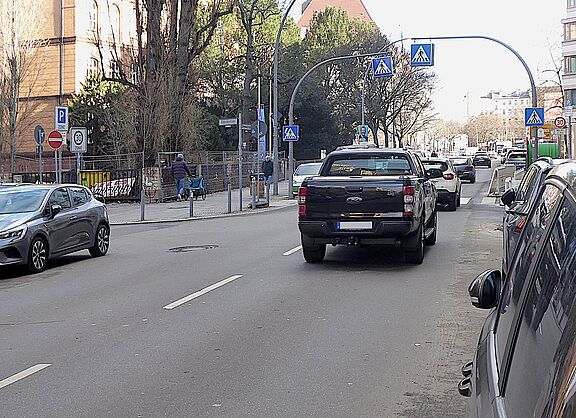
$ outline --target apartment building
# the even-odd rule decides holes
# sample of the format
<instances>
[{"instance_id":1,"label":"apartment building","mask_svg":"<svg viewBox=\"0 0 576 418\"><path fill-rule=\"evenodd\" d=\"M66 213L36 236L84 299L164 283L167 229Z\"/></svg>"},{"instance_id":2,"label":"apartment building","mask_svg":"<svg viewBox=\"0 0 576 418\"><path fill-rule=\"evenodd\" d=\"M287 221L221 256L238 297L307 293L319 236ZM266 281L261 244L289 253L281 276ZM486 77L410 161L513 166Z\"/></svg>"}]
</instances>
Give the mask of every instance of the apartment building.
<instances>
[{"instance_id":1,"label":"apartment building","mask_svg":"<svg viewBox=\"0 0 576 418\"><path fill-rule=\"evenodd\" d=\"M19 142L17 152L21 154L33 153L36 145L33 138L33 132L36 125L41 125L47 133L54 128L54 107L59 104L65 105L72 95L80 91L82 84L88 75L101 70L103 65L108 74L115 72L117 66L112 51L115 45L133 45L135 37L135 19L134 0L36 0L37 7L43 11L43 22L35 32L38 39L44 40L34 57L35 64L23 82L21 90L21 102L26 102L24 108L26 113L18 133ZM102 46L100 49L95 45L98 38Z\"/></svg>"},{"instance_id":2,"label":"apartment building","mask_svg":"<svg viewBox=\"0 0 576 418\"><path fill-rule=\"evenodd\" d=\"M351 19L360 19L369 22L373 22L373 21L369 13L362 0L303 0L300 7L301 13L298 20L298 25L301 29L303 36L310 27L310 22L316 14L330 6L338 8L346 11Z\"/></svg>"}]
</instances>

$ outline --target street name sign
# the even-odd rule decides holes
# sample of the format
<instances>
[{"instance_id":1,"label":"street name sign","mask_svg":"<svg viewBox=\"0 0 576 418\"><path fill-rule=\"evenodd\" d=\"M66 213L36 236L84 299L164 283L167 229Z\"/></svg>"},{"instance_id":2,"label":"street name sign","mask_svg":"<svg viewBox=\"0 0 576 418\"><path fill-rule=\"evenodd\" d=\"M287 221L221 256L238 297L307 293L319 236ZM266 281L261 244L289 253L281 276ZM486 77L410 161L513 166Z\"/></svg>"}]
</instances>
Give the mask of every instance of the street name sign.
<instances>
[{"instance_id":1,"label":"street name sign","mask_svg":"<svg viewBox=\"0 0 576 418\"><path fill-rule=\"evenodd\" d=\"M283 141L290 142L295 142L299 140L299 125L288 125L283 127Z\"/></svg>"},{"instance_id":2,"label":"street name sign","mask_svg":"<svg viewBox=\"0 0 576 418\"><path fill-rule=\"evenodd\" d=\"M56 106L55 109L55 130L64 132L68 131L68 117L69 113L68 111L68 107L64 106Z\"/></svg>"},{"instance_id":3,"label":"street name sign","mask_svg":"<svg viewBox=\"0 0 576 418\"><path fill-rule=\"evenodd\" d=\"M52 149L57 150L62 146L63 142L63 138L62 133L56 130L52 130L48 135L48 143Z\"/></svg>"},{"instance_id":4,"label":"street name sign","mask_svg":"<svg viewBox=\"0 0 576 418\"><path fill-rule=\"evenodd\" d=\"M393 66L392 57L383 57L379 58L373 58L372 63L373 76L377 78L378 77L391 77L393 74Z\"/></svg>"},{"instance_id":5,"label":"street name sign","mask_svg":"<svg viewBox=\"0 0 576 418\"><path fill-rule=\"evenodd\" d=\"M530 126L544 126L544 108L525 108L525 126L529 127Z\"/></svg>"},{"instance_id":6,"label":"street name sign","mask_svg":"<svg viewBox=\"0 0 576 418\"><path fill-rule=\"evenodd\" d=\"M45 139L45 132L42 126L38 125L35 128L34 132L34 136L35 140L38 145L42 145Z\"/></svg>"},{"instance_id":7,"label":"street name sign","mask_svg":"<svg viewBox=\"0 0 576 418\"><path fill-rule=\"evenodd\" d=\"M434 45L430 43L431 44L411 44L411 66L415 67L432 66L434 65Z\"/></svg>"},{"instance_id":8,"label":"street name sign","mask_svg":"<svg viewBox=\"0 0 576 418\"><path fill-rule=\"evenodd\" d=\"M237 125L238 121L237 118L222 118L220 119L219 120L219 126L232 126Z\"/></svg>"},{"instance_id":9,"label":"street name sign","mask_svg":"<svg viewBox=\"0 0 576 418\"><path fill-rule=\"evenodd\" d=\"M87 150L88 135L87 128L83 127L72 127L70 131L71 136L70 147L70 151L73 153L85 153Z\"/></svg>"},{"instance_id":10,"label":"street name sign","mask_svg":"<svg viewBox=\"0 0 576 418\"><path fill-rule=\"evenodd\" d=\"M554 123L555 127L560 129L566 127L566 125L567 123L565 118L560 116L556 118L555 117Z\"/></svg>"}]
</instances>

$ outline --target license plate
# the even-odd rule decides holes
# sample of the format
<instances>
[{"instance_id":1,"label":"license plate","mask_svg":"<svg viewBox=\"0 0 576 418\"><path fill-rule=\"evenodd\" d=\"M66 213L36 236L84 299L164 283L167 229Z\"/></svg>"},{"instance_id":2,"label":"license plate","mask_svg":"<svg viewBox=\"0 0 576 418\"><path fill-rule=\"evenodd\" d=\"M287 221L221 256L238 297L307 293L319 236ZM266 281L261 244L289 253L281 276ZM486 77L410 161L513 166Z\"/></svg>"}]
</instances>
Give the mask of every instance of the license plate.
<instances>
[{"instance_id":1,"label":"license plate","mask_svg":"<svg viewBox=\"0 0 576 418\"><path fill-rule=\"evenodd\" d=\"M336 225L338 230L371 230L372 228L372 222L370 221L340 221L342 222L337 222Z\"/></svg>"}]
</instances>

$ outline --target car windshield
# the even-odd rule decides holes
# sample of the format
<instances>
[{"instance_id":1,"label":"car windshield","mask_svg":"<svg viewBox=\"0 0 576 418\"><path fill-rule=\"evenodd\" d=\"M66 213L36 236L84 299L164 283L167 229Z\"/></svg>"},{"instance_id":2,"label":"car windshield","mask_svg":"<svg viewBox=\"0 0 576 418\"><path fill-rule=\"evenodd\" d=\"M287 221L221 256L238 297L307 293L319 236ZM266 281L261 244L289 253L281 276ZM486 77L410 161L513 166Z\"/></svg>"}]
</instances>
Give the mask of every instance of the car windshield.
<instances>
[{"instance_id":1,"label":"car windshield","mask_svg":"<svg viewBox=\"0 0 576 418\"><path fill-rule=\"evenodd\" d=\"M459 158L455 159L452 159L453 164L458 165L464 165L468 164L468 160L465 158Z\"/></svg>"},{"instance_id":2,"label":"car windshield","mask_svg":"<svg viewBox=\"0 0 576 418\"><path fill-rule=\"evenodd\" d=\"M22 190L17 188L7 188L5 189L0 189L0 214L28 213L37 211L40 207L49 189Z\"/></svg>"},{"instance_id":3,"label":"car windshield","mask_svg":"<svg viewBox=\"0 0 576 418\"><path fill-rule=\"evenodd\" d=\"M298 176L313 175L317 175L319 172L321 165L322 164L303 164L305 165L300 165L296 170L294 174Z\"/></svg>"},{"instance_id":4,"label":"car windshield","mask_svg":"<svg viewBox=\"0 0 576 418\"><path fill-rule=\"evenodd\" d=\"M388 155L352 156L347 158L337 159L333 160L329 166L327 172L327 176L379 176L394 175L411 174L412 172L409 162L405 156L401 155L395 155L392 154Z\"/></svg>"}]
</instances>

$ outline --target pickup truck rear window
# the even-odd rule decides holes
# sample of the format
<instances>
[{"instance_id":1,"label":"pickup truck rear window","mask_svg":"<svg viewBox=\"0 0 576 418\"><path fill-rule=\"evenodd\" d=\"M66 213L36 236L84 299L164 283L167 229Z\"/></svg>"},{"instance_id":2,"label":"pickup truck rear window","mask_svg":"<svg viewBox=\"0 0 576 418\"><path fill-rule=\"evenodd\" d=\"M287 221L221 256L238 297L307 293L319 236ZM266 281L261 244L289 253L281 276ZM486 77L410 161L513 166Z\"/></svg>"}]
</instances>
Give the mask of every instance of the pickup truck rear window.
<instances>
[{"instance_id":1,"label":"pickup truck rear window","mask_svg":"<svg viewBox=\"0 0 576 418\"><path fill-rule=\"evenodd\" d=\"M351 156L347 158L337 159L333 160L329 166L324 171L326 176L376 176L397 175L412 174L412 170L409 162L407 158L401 155L373 155L371 156Z\"/></svg>"},{"instance_id":2,"label":"pickup truck rear window","mask_svg":"<svg viewBox=\"0 0 576 418\"><path fill-rule=\"evenodd\" d=\"M449 168L447 163L445 162L424 162L424 165L426 169L434 168L438 168L443 171L447 171Z\"/></svg>"}]
</instances>

